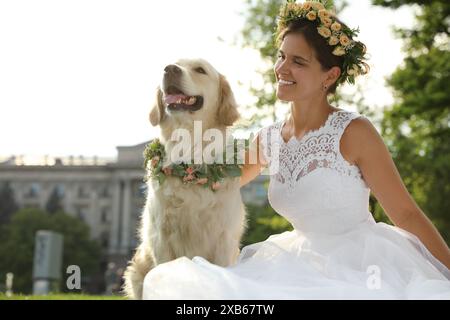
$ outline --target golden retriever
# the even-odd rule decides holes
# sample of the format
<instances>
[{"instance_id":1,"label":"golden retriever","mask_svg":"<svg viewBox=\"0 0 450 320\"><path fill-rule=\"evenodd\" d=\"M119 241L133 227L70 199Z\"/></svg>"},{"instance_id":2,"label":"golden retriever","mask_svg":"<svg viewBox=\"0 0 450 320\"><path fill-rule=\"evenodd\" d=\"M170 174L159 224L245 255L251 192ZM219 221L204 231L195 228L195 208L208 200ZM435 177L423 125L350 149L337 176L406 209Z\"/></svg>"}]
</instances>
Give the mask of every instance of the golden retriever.
<instances>
[{"instance_id":1,"label":"golden retriever","mask_svg":"<svg viewBox=\"0 0 450 320\"><path fill-rule=\"evenodd\" d=\"M233 264L239 255L239 245L246 225L245 210L240 193L239 178L226 178L217 191L193 184L184 184L179 177L168 176L162 184L153 179L148 180L148 194L139 229L140 243L124 274L124 292L130 299L142 299L143 282L146 274L156 265L184 256L190 257L200 256L217 265L226 266ZM165 68L162 84L157 90L156 101L149 115L151 125L160 127L160 139L168 156L177 143L170 138L175 129L187 129L193 137L194 121L201 121L203 131L210 129L220 130L222 136L226 138L226 128L239 119L239 114L233 93L225 77L221 74L206 61L201 59L183 59ZM201 138L203 147L208 144Z\"/></svg>"}]
</instances>

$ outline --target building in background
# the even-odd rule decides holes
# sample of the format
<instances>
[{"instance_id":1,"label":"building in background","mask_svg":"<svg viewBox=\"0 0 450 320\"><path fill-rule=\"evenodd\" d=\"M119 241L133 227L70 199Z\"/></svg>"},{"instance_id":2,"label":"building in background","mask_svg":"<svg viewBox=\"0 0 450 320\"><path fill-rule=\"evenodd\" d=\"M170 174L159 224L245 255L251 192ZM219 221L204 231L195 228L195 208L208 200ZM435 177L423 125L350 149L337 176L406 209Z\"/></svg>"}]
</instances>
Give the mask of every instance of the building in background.
<instances>
[{"instance_id":1,"label":"building in background","mask_svg":"<svg viewBox=\"0 0 450 320\"><path fill-rule=\"evenodd\" d=\"M143 152L147 142L133 146L117 147L118 153L117 159L79 158L72 157L52 159L48 157L43 158L41 163L31 165L27 165L23 157L12 157L5 161L0 163L0 184L8 182L13 190L16 201L20 208L33 207L44 209L52 192L56 190L60 196L64 211L84 221L90 228L91 238L99 241L103 249L106 259L105 264L113 263L119 268L125 267L126 263L131 256L137 244L137 238L136 233L140 214L145 203L146 187L143 181L144 174L143 165ZM266 205L267 201L266 189L264 185L268 177L262 175L241 189L243 200L246 204Z\"/></svg>"}]
</instances>

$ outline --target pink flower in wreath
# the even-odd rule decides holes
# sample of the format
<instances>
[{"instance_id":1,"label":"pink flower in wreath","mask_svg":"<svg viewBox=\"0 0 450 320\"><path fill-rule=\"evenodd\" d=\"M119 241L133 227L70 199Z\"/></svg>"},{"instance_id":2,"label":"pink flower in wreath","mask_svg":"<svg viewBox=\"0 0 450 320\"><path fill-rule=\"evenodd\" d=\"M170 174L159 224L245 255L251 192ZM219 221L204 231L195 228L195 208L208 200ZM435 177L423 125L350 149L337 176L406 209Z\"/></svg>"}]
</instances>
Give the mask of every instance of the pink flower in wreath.
<instances>
[{"instance_id":1,"label":"pink flower in wreath","mask_svg":"<svg viewBox=\"0 0 450 320\"><path fill-rule=\"evenodd\" d=\"M212 185L212 189L214 190L218 190L221 186L222 185L218 182L214 182Z\"/></svg>"},{"instance_id":2,"label":"pink flower in wreath","mask_svg":"<svg viewBox=\"0 0 450 320\"><path fill-rule=\"evenodd\" d=\"M164 167L162 170L166 176L167 174L168 176L172 174L172 168L170 167Z\"/></svg>"},{"instance_id":3,"label":"pink flower in wreath","mask_svg":"<svg viewBox=\"0 0 450 320\"><path fill-rule=\"evenodd\" d=\"M151 166L154 168L156 167L160 159L159 156L154 156L156 157L152 158L151 162Z\"/></svg>"},{"instance_id":4,"label":"pink flower in wreath","mask_svg":"<svg viewBox=\"0 0 450 320\"><path fill-rule=\"evenodd\" d=\"M185 171L187 171L185 172L189 174L187 175L193 175L191 174L195 171L194 170L192 167L188 167Z\"/></svg>"},{"instance_id":5,"label":"pink flower in wreath","mask_svg":"<svg viewBox=\"0 0 450 320\"><path fill-rule=\"evenodd\" d=\"M188 182L194 180L194 176L190 174L188 175L184 177L183 176L183 180L184 182Z\"/></svg>"},{"instance_id":6,"label":"pink flower in wreath","mask_svg":"<svg viewBox=\"0 0 450 320\"><path fill-rule=\"evenodd\" d=\"M197 180L197 184L203 185L207 183L208 182L208 178L201 178Z\"/></svg>"}]
</instances>

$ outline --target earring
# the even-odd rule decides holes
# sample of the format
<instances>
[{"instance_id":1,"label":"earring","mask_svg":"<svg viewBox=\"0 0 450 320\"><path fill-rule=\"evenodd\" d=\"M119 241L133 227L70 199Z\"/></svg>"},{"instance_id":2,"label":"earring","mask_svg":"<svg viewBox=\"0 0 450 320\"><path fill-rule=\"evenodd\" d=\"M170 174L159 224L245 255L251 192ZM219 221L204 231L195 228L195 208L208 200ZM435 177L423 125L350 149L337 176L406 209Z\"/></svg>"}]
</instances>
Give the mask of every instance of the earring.
<instances>
[{"instance_id":1,"label":"earring","mask_svg":"<svg viewBox=\"0 0 450 320\"><path fill-rule=\"evenodd\" d=\"M323 86L323 91L326 91L328 88L328 86L326 85Z\"/></svg>"}]
</instances>

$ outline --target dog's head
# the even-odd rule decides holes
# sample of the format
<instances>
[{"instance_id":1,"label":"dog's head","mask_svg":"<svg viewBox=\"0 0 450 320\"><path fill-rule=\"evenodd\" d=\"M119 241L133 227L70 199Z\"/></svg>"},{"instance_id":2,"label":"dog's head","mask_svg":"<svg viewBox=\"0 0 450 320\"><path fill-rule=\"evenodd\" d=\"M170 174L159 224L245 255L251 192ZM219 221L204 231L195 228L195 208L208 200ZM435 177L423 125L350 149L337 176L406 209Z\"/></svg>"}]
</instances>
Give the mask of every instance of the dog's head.
<instances>
[{"instance_id":1,"label":"dog's head","mask_svg":"<svg viewBox=\"0 0 450 320\"><path fill-rule=\"evenodd\" d=\"M239 115L233 93L228 82L223 75L222 75L206 61L202 59L183 59L165 67L161 85L157 88L156 100L150 112L150 122L154 126L167 124L169 126L178 126L191 125L194 120L202 121L204 128L208 127L231 126L239 117Z\"/></svg>"}]
</instances>

